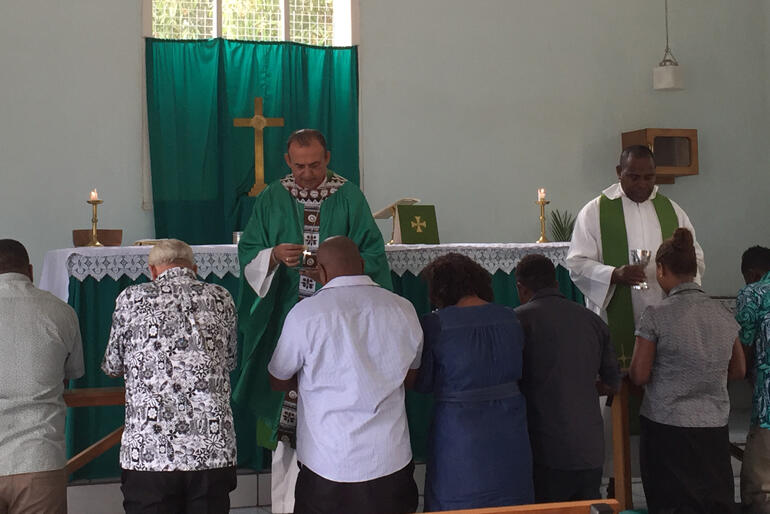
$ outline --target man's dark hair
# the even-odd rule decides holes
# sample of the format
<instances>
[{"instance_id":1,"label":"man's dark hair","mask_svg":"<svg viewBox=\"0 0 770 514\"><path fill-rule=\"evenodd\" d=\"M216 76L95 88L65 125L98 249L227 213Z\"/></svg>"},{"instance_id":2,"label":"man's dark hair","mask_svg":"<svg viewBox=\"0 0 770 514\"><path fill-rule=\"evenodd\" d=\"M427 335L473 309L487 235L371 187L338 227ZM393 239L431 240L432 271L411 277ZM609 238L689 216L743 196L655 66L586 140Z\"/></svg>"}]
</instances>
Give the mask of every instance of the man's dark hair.
<instances>
[{"instance_id":1,"label":"man's dark hair","mask_svg":"<svg viewBox=\"0 0 770 514\"><path fill-rule=\"evenodd\" d=\"M24 246L18 241L11 239L0 239L0 273L17 272L27 272L29 265L29 256Z\"/></svg>"},{"instance_id":2,"label":"man's dark hair","mask_svg":"<svg viewBox=\"0 0 770 514\"><path fill-rule=\"evenodd\" d=\"M292 144L296 144L303 147L311 145L313 141L318 141L323 148L325 153L327 150L327 146L325 138L320 131L313 129L301 129L293 132L288 139L287 144L287 153Z\"/></svg>"},{"instance_id":3,"label":"man's dark hair","mask_svg":"<svg viewBox=\"0 0 770 514\"><path fill-rule=\"evenodd\" d=\"M770 271L770 249L757 245L749 248L742 253L741 268L741 272L744 274L749 271L754 270L764 274Z\"/></svg>"},{"instance_id":4,"label":"man's dark hair","mask_svg":"<svg viewBox=\"0 0 770 514\"><path fill-rule=\"evenodd\" d=\"M625 169L625 168L630 157L641 158L645 158L650 157L653 161L654 166L655 164L655 158L653 152L647 146L641 145L631 145L625 148L624 148L620 156L619 165L621 169Z\"/></svg>"},{"instance_id":5,"label":"man's dark hair","mask_svg":"<svg viewBox=\"0 0 770 514\"><path fill-rule=\"evenodd\" d=\"M555 267L551 260L541 254L532 254L524 256L515 269L515 276L517 281L532 291L535 292L545 288L553 288L557 286Z\"/></svg>"},{"instance_id":6,"label":"man's dark hair","mask_svg":"<svg viewBox=\"0 0 770 514\"><path fill-rule=\"evenodd\" d=\"M428 283L430 301L436 307L441 308L454 305L462 298L466 296L475 295L488 302L492 302L494 298L491 283L491 275L477 263L468 257L458 253L449 253L432 261L422 272L422 276Z\"/></svg>"},{"instance_id":7,"label":"man's dark hair","mask_svg":"<svg viewBox=\"0 0 770 514\"><path fill-rule=\"evenodd\" d=\"M655 259L656 263L664 266L676 275L684 276L697 275L697 259L694 244L694 239L692 234L687 228L677 228L672 236L662 242L657 251Z\"/></svg>"}]
</instances>

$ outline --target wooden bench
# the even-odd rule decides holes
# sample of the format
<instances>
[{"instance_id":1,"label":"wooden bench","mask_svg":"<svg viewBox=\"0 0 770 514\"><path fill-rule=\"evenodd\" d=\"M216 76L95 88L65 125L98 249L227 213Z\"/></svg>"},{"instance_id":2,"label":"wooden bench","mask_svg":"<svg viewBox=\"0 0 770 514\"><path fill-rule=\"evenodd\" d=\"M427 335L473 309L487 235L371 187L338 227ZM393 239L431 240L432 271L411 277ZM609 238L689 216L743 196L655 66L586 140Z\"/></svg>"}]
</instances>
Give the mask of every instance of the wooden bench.
<instances>
[{"instance_id":1,"label":"wooden bench","mask_svg":"<svg viewBox=\"0 0 770 514\"><path fill-rule=\"evenodd\" d=\"M442 511L443 514L520 514L524 513L533 514L589 514L591 505L600 504L604 504L610 506L615 514L620 513L620 505L618 501L613 499L603 500L595 500L568 502L550 503L535 504L505 507L501 507L461 510Z\"/></svg>"}]
</instances>

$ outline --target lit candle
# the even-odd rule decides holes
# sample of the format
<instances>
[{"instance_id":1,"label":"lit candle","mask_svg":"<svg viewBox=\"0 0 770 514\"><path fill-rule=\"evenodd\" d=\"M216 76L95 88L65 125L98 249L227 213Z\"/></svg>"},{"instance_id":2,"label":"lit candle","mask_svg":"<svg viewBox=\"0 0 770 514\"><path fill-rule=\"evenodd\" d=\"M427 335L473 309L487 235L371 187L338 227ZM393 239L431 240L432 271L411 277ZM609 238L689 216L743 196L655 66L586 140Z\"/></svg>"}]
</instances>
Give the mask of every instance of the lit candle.
<instances>
[{"instance_id":1,"label":"lit candle","mask_svg":"<svg viewBox=\"0 0 770 514\"><path fill-rule=\"evenodd\" d=\"M97 201L99 200L98 195L98 193L96 189L93 189L90 193L90 201Z\"/></svg>"},{"instance_id":2,"label":"lit candle","mask_svg":"<svg viewBox=\"0 0 770 514\"><path fill-rule=\"evenodd\" d=\"M546 191L544 188L540 188L539 190L538 188L538 201L544 201L546 196Z\"/></svg>"}]
</instances>

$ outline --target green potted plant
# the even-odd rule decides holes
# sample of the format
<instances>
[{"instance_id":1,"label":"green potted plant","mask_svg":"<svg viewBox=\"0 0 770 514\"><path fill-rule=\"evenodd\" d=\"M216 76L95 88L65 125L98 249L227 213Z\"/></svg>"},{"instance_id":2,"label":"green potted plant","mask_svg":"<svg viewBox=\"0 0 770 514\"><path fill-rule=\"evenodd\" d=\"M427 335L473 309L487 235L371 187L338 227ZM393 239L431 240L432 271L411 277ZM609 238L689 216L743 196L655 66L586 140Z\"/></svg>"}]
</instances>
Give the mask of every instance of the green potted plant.
<instances>
[{"instance_id":1,"label":"green potted plant","mask_svg":"<svg viewBox=\"0 0 770 514\"><path fill-rule=\"evenodd\" d=\"M570 241L574 227L576 217L568 211L561 212L557 209L551 210L551 221L550 225L551 229L551 240L555 242L564 241Z\"/></svg>"}]
</instances>

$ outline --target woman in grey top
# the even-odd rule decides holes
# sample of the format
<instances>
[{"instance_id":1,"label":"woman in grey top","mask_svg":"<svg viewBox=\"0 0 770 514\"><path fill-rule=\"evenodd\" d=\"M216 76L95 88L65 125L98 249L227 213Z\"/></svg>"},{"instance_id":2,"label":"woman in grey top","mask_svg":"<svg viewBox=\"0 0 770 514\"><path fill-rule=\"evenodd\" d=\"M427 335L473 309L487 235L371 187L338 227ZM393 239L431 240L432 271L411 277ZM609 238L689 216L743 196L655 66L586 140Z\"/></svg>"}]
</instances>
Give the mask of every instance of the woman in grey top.
<instances>
[{"instance_id":1,"label":"woman in grey top","mask_svg":"<svg viewBox=\"0 0 770 514\"><path fill-rule=\"evenodd\" d=\"M645 394L640 411L640 467L649 513L732 513L735 508L727 422L730 408L726 380L743 378L745 371L745 359L737 337L738 327L731 315L720 303L708 297L694 280L697 266L692 234L686 229L678 228L672 237L661 244L656 255L657 279L667 296L660 304L646 308L637 327L635 347L629 372L631 380L638 385L645 385Z\"/></svg>"}]
</instances>

